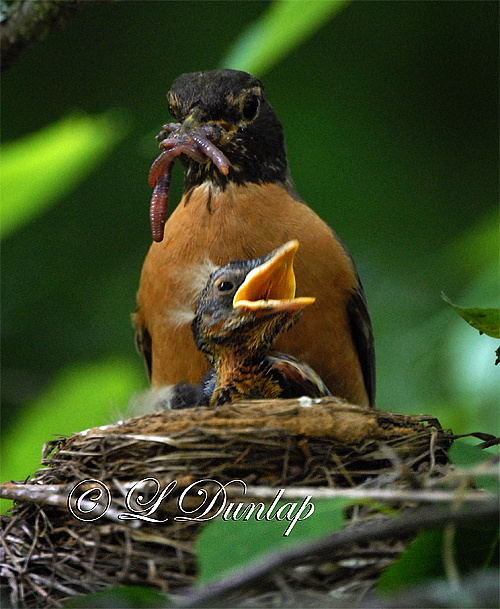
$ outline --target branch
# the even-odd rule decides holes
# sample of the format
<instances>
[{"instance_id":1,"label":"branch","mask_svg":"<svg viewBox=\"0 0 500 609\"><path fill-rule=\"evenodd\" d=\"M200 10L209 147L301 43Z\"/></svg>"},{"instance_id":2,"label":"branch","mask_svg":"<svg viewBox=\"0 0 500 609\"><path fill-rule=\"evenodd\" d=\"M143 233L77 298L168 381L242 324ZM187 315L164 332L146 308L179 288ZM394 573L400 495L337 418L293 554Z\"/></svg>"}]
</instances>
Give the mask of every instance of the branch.
<instances>
[{"instance_id":1,"label":"branch","mask_svg":"<svg viewBox=\"0 0 500 609\"><path fill-rule=\"evenodd\" d=\"M0 31L1 73L6 72L24 53L34 42L41 41L52 31L60 27L74 14L83 0L18 0L4 11Z\"/></svg>"},{"instance_id":2,"label":"branch","mask_svg":"<svg viewBox=\"0 0 500 609\"><path fill-rule=\"evenodd\" d=\"M236 570L230 575L188 595L178 600L177 608L192 608L212 606L241 587L253 585L281 567L303 564L306 558L311 556L329 559L333 553L353 544L369 542L384 539L415 535L422 530L443 526L450 523L460 524L471 521L497 522L500 514L498 500L485 500L483 505L468 505L457 510L445 509L440 506L426 507L411 512L407 511L398 519L377 520L357 525L355 529L346 529L330 534L323 539L296 545L290 548L269 555L245 568Z\"/></svg>"},{"instance_id":3,"label":"branch","mask_svg":"<svg viewBox=\"0 0 500 609\"><path fill-rule=\"evenodd\" d=\"M286 489L286 500L304 499L309 496L312 500L338 498L365 501L414 502L447 503L454 503L458 501L469 502L482 502L493 495L487 495L482 491L457 492L457 490L434 490L430 489L416 490L386 489L336 489L312 487L292 487ZM276 496L276 488L247 486L246 492L251 498L272 499ZM229 497L242 494L228 488L227 492ZM243 502L245 497L240 497Z\"/></svg>"}]
</instances>

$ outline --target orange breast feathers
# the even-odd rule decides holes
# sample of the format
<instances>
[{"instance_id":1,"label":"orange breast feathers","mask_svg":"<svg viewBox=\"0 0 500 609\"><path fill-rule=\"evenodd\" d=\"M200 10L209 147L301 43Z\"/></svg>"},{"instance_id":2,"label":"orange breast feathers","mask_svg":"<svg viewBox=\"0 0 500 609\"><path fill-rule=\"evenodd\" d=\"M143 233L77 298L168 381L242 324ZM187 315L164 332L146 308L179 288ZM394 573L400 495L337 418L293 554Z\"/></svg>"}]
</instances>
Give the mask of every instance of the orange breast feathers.
<instances>
[{"instance_id":1,"label":"orange breast feathers","mask_svg":"<svg viewBox=\"0 0 500 609\"><path fill-rule=\"evenodd\" d=\"M165 225L164 241L153 243L144 263L137 297L138 307L134 322L139 335L150 337L150 373L152 385L156 387L180 382L197 383L209 367L205 358L195 347L190 327L197 298L213 268L238 259L246 260L262 256L292 239L298 239L300 244L295 263L297 295L316 296L316 302L305 311L300 321L277 341L277 349L307 363L316 371L333 394L358 404L369 403L358 352L354 343L348 311L349 303L358 285L358 278L351 258L332 230L304 203L295 199L277 184L229 185L222 193L208 192L212 186L205 184L193 190L188 200L184 197Z\"/></svg>"}]
</instances>

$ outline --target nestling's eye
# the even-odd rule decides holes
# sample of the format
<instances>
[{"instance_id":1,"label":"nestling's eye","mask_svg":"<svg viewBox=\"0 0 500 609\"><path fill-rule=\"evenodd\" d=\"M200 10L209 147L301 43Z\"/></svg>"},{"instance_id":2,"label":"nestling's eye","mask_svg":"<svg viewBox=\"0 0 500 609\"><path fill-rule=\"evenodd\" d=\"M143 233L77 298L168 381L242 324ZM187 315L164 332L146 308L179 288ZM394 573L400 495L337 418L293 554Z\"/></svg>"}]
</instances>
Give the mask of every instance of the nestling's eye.
<instances>
[{"instance_id":1,"label":"nestling's eye","mask_svg":"<svg viewBox=\"0 0 500 609\"><path fill-rule=\"evenodd\" d=\"M248 120L253 119L256 115L260 107L260 98L256 95L251 95L245 100L243 108L243 116Z\"/></svg>"},{"instance_id":2,"label":"nestling's eye","mask_svg":"<svg viewBox=\"0 0 500 609\"><path fill-rule=\"evenodd\" d=\"M218 291L221 292L226 293L231 291L234 289L234 285L231 281L227 280L222 280L217 286Z\"/></svg>"}]
</instances>

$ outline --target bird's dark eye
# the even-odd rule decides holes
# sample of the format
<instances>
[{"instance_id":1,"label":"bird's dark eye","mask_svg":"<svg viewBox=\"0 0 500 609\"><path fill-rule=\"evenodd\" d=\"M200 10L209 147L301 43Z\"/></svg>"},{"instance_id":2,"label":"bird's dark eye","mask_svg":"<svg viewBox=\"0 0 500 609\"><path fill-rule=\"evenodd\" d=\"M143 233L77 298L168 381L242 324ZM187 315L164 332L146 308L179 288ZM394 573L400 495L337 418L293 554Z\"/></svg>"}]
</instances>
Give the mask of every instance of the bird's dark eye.
<instances>
[{"instance_id":1,"label":"bird's dark eye","mask_svg":"<svg viewBox=\"0 0 500 609\"><path fill-rule=\"evenodd\" d=\"M228 292L234 289L234 285L231 281L227 280L223 280L218 284L217 288L219 292Z\"/></svg>"},{"instance_id":2,"label":"bird's dark eye","mask_svg":"<svg viewBox=\"0 0 500 609\"><path fill-rule=\"evenodd\" d=\"M260 98L256 95L250 95L245 101L243 108L243 116L248 120L253 119L256 115L259 109L260 105Z\"/></svg>"}]
</instances>

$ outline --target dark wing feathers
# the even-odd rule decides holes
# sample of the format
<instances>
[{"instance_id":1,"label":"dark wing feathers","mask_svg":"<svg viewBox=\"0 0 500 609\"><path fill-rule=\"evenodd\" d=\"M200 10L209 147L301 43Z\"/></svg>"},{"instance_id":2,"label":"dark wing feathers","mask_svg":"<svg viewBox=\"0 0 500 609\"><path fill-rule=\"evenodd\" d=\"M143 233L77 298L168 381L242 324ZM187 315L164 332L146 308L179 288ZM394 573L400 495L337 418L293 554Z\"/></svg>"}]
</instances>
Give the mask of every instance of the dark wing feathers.
<instances>
[{"instance_id":1,"label":"dark wing feathers","mask_svg":"<svg viewBox=\"0 0 500 609\"><path fill-rule=\"evenodd\" d=\"M174 386L173 391L173 395L170 401L169 407L173 409L182 409L192 407L205 406L209 406L210 400L215 389L215 370L212 368L204 375L199 384L194 386L186 383L180 383Z\"/></svg>"},{"instance_id":2,"label":"dark wing feathers","mask_svg":"<svg viewBox=\"0 0 500 609\"><path fill-rule=\"evenodd\" d=\"M282 392L279 397L284 398L294 398L305 396L317 398L331 395L329 391L320 378L312 368L290 356L282 354L276 354L266 358L263 362L267 374L276 378L281 388ZM198 385L194 386L184 383L177 384L173 389L173 395L168 406L173 409L180 409L201 406L208 406L215 389L215 371L213 367L203 378Z\"/></svg>"},{"instance_id":3,"label":"dark wing feathers","mask_svg":"<svg viewBox=\"0 0 500 609\"><path fill-rule=\"evenodd\" d=\"M152 369L152 341L151 336L148 331L144 326L137 326L135 332L135 344L137 351L143 358L148 376L149 379L151 379Z\"/></svg>"},{"instance_id":4,"label":"dark wing feathers","mask_svg":"<svg viewBox=\"0 0 500 609\"><path fill-rule=\"evenodd\" d=\"M276 354L267 358L271 365L270 373L278 375L280 384L282 388L281 398L292 398L304 396L315 397L319 397L330 396L331 394L321 379L311 367L304 363L299 361L292 357L284 354Z\"/></svg>"},{"instance_id":5,"label":"dark wing feathers","mask_svg":"<svg viewBox=\"0 0 500 609\"><path fill-rule=\"evenodd\" d=\"M374 340L371 322L364 292L359 276L357 276L358 282L357 286L353 291L347 306L347 311L351 334L359 359L370 406L375 407L375 391L376 387L375 370L375 357Z\"/></svg>"}]
</instances>

